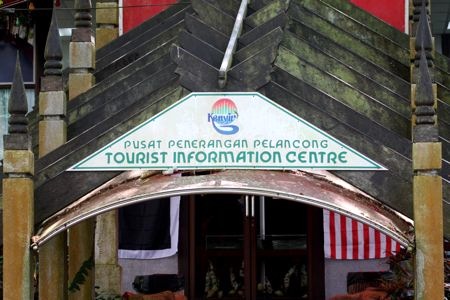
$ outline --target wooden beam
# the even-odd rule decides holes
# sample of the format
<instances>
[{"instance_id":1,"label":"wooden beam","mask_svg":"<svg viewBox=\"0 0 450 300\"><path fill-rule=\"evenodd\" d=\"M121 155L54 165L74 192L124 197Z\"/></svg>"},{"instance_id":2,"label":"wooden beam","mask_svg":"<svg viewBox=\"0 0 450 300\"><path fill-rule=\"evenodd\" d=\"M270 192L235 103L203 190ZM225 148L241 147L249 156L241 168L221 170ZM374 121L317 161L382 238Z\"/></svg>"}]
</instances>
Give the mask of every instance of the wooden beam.
<instances>
[{"instance_id":1,"label":"wooden beam","mask_svg":"<svg viewBox=\"0 0 450 300\"><path fill-rule=\"evenodd\" d=\"M287 11L289 4L289 0L276 0L269 3L269 4L261 8L246 18L245 21L246 24L253 28L257 27L267 22L281 14Z\"/></svg>"},{"instance_id":2,"label":"wooden beam","mask_svg":"<svg viewBox=\"0 0 450 300\"><path fill-rule=\"evenodd\" d=\"M364 25L368 28L375 29L377 33L388 38L389 40L394 41L404 48L408 48L409 40L408 35L405 34L387 23L380 20L380 19L361 8L349 1L335 0L320 0L323 4L334 8L344 14Z\"/></svg>"},{"instance_id":3,"label":"wooden beam","mask_svg":"<svg viewBox=\"0 0 450 300\"><path fill-rule=\"evenodd\" d=\"M282 12L268 21L259 26L256 27L242 34L242 35L239 39L239 41L242 45L247 46L255 41L259 39L263 36L277 28L284 29L288 19L286 13Z\"/></svg>"},{"instance_id":4,"label":"wooden beam","mask_svg":"<svg viewBox=\"0 0 450 300\"><path fill-rule=\"evenodd\" d=\"M194 15L190 14L185 16L185 21L187 30L197 37L197 38L207 42L219 50L224 53L226 49L229 39L226 35L212 27L208 25Z\"/></svg>"},{"instance_id":5,"label":"wooden beam","mask_svg":"<svg viewBox=\"0 0 450 300\"><path fill-rule=\"evenodd\" d=\"M395 74L406 80L409 80L409 67L404 63L398 61L387 55L385 50L381 51L368 44L349 33L323 19L318 17L311 12L295 3L292 3L288 12L289 16L296 21L306 25L340 45L357 54Z\"/></svg>"},{"instance_id":6,"label":"wooden beam","mask_svg":"<svg viewBox=\"0 0 450 300\"><path fill-rule=\"evenodd\" d=\"M118 114L124 109L138 101L146 95L153 93L175 77L174 71L175 69L175 64L170 62L170 57L166 55L151 65L151 68L146 68L150 76L146 77L141 81L123 92L119 92L110 98L103 98L103 105L100 105L94 108L82 118L77 119L77 121L69 125L68 129L69 131L69 138L75 137L100 123L99 120L104 120L116 114Z\"/></svg>"},{"instance_id":7,"label":"wooden beam","mask_svg":"<svg viewBox=\"0 0 450 300\"><path fill-rule=\"evenodd\" d=\"M400 114L379 103L376 99L349 86L344 82L338 80L333 76L318 69L314 66L301 59L292 52L285 48L280 46L277 59L275 63L276 66L288 72L292 75L306 82L327 93L351 107L356 111L376 121L386 127L402 136L409 136L410 130L410 125L407 119Z\"/></svg>"},{"instance_id":8,"label":"wooden beam","mask_svg":"<svg viewBox=\"0 0 450 300\"><path fill-rule=\"evenodd\" d=\"M312 12L317 16L327 21L332 25L350 34L359 40L363 41L368 45L384 53L396 61L407 66L409 63L409 51L408 44L402 43L399 44L396 40L392 40L385 36L378 34L377 30L378 24L374 25L374 27L369 27L365 25L365 22L358 22L341 12L316 0L300 0L295 2L295 4L303 7L303 9Z\"/></svg>"},{"instance_id":9,"label":"wooden beam","mask_svg":"<svg viewBox=\"0 0 450 300\"><path fill-rule=\"evenodd\" d=\"M137 39L144 36L151 37L155 35L153 30L161 30L160 24L165 24L165 26L170 19L179 19L184 17L186 13L192 13L191 5L185 2L174 5L170 5L167 9L163 11L159 14L142 23L141 25L134 28L127 33L121 36L104 47L103 47L96 52L98 62L99 61L104 59L112 52L114 52L126 45L131 41Z\"/></svg>"},{"instance_id":10,"label":"wooden beam","mask_svg":"<svg viewBox=\"0 0 450 300\"><path fill-rule=\"evenodd\" d=\"M353 68L349 67L330 56L322 52L320 48L312 46L305 41L296 37L288 32L283 39L282 45L302 59L327 73L332 75L349 85L355 89L368 95L387 106L407 119L410 115L409 102L408 98L402 97L365 75L370 70L367 70L363 73L356 72Z\"/></svg>"},{"instance_id":11,"label":"wooden beam","mask_svg":"<svg viewBox=\"0 0 450 300\"><path fill-rule=\"evenodd\" d=\"M235 19L234 16L230 15L224 11L214 5L208 1L202 0L192 0L192 6L195 11L200 17L202 21L227 36L230 36L233 28Z\"/></svg>"},{"instance_id":12,"label":"wooden beam","mask_svg":"<svg viewBox=\"0 0 450 300\"><path fill-rule=\"evenodd\" d=\"M263 49L267 47L272 46L278 47L278 46L281 41L283 37L283 31L281 27L277 27L269 32L261 36L252 43L240 48L235 54L235 58L236 62L241 62L255 55ZM270 64L274 61L270 61L268 63Z\"/></svg>"},{"instance_id":13,"label":"wooden beam","mask_svg":"<svg viewBox=\"0 0 450 300\"><path fill-rule=\"evenodd\" d=\"M103 80L112 74L152 52L158 50L163 45L174 38L178 36L183 29L185 23L181 20L175 20L176 22L172 25L166 28L160 33L155 33L155 35L142 37L129 43L133 47L129 49L124 49L115 53L108 57L112 61L99 61L95 75L99 80Z\"/></svg>"},{"instance_id":14,"label":"wooden beam","mask_svg":"<svg viewBox=\"0 0 450 300\"><path fill-rule=\"evenodd\" d=\"M217 49L206 41L200 39L192 34L185 31L182 31L179 36L179 45L184 49L189 52L216 68L219 68L222 61L223 55L224 57L224 52Z\"/></svg>"},{"instance_id":15,"label":"wooden beam","mask_svg":"<svg viewBox=\"0 0 450 300\"><path fill-rule=\"evenodd\" d=\"M276 57L278 45L276 44L270 44L266 46L266 47L259 51L255 51L250 57L231 68L229 72L229 76L234 78L239 81L245 85L250 82L259 77L265 77L267 83L270 79L270 74L272 71L272 64Z\"/></svg>"},{"instance_id":16,"label":"wooden beam","mask_svg":"<svg viewBox=\"0 0 450 300\"><path fill-rule=\"evenodd\" d=\"M406 158L411 158L410 140L406 137L402 137L378 123L353 110L348 106L305 82L300 80L281 69L277 68L272 75L272 80L276 83L305 101L327 113L331 116L338 119L343 123L365 134L370 138L378 141L387 147L392 149Z\"/></svg>"},{"instance_id":17,"label":"wooden beam","mask_svg":"<svg viewBox=\"0 0 450 300\"><path fill-rule=\"evenodd\" d=\"M409 99L410 93L410 86L409 82L392 72L389 72L390 69L383 68L372 62L364 56L359 55L347 48L344 44L340 45L310 27L306 24L292 20L289 25L288 30L295 34L296 37L304 40L313 46L319 49L328 55L333 57L342 63L352 68L388 88L405 99Z\"/></svg>"},{"instance_id":18,"label":"wooden beam","mask_svg":"<svg viewBox=\"0 0 450 300\"><path fill-rule=\"evenodd\" d=\"M210 86L217 86L218 68L216 68L182 48L174 44L171 48L171 56L173 60L177 63L179 69L183 69L188 70L197 77L202 79L202 81L208 82Z\"/></svg>"}]
</instances>

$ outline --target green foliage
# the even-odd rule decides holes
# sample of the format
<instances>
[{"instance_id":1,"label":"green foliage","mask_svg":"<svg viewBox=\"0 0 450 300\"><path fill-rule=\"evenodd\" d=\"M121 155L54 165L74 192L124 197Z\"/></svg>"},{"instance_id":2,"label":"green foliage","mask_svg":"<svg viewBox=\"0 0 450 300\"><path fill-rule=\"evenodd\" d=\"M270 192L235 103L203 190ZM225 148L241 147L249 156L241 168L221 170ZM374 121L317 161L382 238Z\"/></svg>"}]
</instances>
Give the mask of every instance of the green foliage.
<instances>
[{"instance_id":1,"label":"green foliage","mask_svg":"<svg viewBox=\"0 0 450 300\"><path fill-rule=\"evenodd\" d=\"M72 281L69 285L69 293L75 293L75 292L80 290L80 285L84 284L89 273L93 269L95 265L93 256L90 257L90 258L83 262L83 263L80 268L75 275Z\"/></svg>"},{"instance_id":2,"label":"green foliage","mask_svg":"<svg viewBox=\"0 0 450 300\"><path fill-rule=\"evenodd\" d=\"M95 265L93 255L83 263L80 268L75 275L72 281L69 285L69 293L74 293L80 290L80 286L84 284L89 273L94 269ZM120 295L114 294L109 293L105 291L99 291L101 287L95 286L95 300L118 300L122 299Z\"/></svg>"},{"instance_id":3,"label":"green foliage","mask_svg":"<svg viewBox=\"0 0 450 300\"><path fill-rule=\"evenodd\" d=\"M119 300L123 298L119 295L115 294L113 294L103 291L96 291L100 289L100 287L96 286L95 289L95 299L98 300Z\"/></svg>"}]
</instances>

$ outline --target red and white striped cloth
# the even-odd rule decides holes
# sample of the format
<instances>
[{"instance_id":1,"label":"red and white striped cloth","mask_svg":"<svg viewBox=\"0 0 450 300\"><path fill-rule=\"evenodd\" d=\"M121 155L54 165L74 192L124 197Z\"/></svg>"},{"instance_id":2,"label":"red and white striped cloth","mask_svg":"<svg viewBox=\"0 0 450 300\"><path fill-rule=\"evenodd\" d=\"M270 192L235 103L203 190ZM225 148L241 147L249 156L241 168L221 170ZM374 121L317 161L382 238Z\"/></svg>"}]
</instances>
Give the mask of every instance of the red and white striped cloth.
<instances>
[{"instance_id":1,"label":"red and white striped cloth","mask_svg":"<svg viewBox=\"0 0 450 300\"><path fill-rule=\"evenodd\" d=\"M367 225L350 218L325 209L323 210L324 230L324 244L325 258L335 259L350 260L376 259L388 257L398 252L401 246L397 241L375 229Z\"/></svg>"}]
</instances>

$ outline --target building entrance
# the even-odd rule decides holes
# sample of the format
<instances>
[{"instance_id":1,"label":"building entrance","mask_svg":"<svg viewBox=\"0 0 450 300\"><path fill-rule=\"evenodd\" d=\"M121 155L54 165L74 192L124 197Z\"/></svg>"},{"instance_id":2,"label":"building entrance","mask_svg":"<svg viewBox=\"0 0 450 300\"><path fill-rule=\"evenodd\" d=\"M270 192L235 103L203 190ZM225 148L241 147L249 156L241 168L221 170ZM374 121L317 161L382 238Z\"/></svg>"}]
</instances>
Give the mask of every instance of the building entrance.
<instances>
[{"instance_id":1,"label":"building entrance","mask_svg":"<svg viewBox=\"0 0 450 300\"><path fill-rule=\"evenodd\" d=\"M223 194L196 195L194 203L195 222L190 225L194 252L191 257L191 265L194 269L195 279L191 284L191 295L197 299L321 299L310 295L316 294L315 289L323 284L323 251L316 246L313 237L322 236L322 227L314 228L315 221L321 224L320 210L309 206L291 201L262 196ZM320 272L321 280L313 281Z\"/></svg>"}]
</instances>

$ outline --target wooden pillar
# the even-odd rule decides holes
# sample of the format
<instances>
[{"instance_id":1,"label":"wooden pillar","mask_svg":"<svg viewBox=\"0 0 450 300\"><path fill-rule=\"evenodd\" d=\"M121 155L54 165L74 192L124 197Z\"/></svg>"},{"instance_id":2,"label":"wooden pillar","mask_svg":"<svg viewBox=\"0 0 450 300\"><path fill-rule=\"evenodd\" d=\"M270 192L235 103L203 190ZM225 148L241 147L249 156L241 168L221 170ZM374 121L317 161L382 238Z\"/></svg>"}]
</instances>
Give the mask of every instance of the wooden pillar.
<instances>
[{"instance_id":1,"label":"wooden pillar","mask_svg":"<svg viewBox=\"0 0 450 300\"><path fill-rule=\"evenodd\" d=\"M439 139L437 117L436 84L433 83L433 42L429 22L429 5L428 0L413 0L413 12L411 33L416 35L411 42L411 57L413 61L411 72L412 87L411 92L412 102L412 138L413 144L412 148L413 170L413 196L415 231L415 300L444 299L443 225L442 180L439 174L442 159L441 146Z\"/></svg>"},{"instance_id":2,"label":"wooden pillar","mask_svg":"<svg viewBox=\"0 0 450 300\"><path fill-rule=\"evenodd\" d=\"M69 239L69 263L68 268L69 278L69 282L73 281L76 275L87 261L93 261L94 247L95 219L91 218L76 225L70 228L68 233ZM69 300L88 300L95 299L94 294L94 283L95 275L94 270L89 269L87 273L83 275L85 279L83 283L79 285L79 289L69 293Z\"/></svg>"},{"instance_id":3,"label":"wooden pillar","mask_svg":"<svg viewBox=\"0 0 450 300\"><path fill-rule=\"evenodd\" d=\"M97 217L96 223L95 244L95 285L99 287L99 291L104 295L116 295L121 294L121 268L118 264L118 213L116 209ZM96 2L96 49L99 49L119 36L118 23L118 1L104 0Z\"/></svg>"},{"instance_id":4,"label":"wooden pillar","mask_svg":"<svg viewBox=\"0 0 450 300\"><path fill-rule=\"evenodd\" d=\"M118 218L117 209L98 216L97 219L95 237L95 285L99 287L99 291L104 295L121 295L121 268L118 264Z\"/></svg>"},{"instance_id":5,"label":"wooden pillar","mask_svg":"<svg viewBox=\"0 0 450 300\"><path fill-rule=\"evenodd\" d=\"M92 87L94 83L94 77L92 72L95 68L95 44L92 32L92 25L91 4L90 0L75 0L75 7L76 11L75 16L75 29L73 29L71 41L69 47L69 65L71 69L71 73L69 75L69 100L71 100L80 94L86 91Z\"/></svg>"},{"instance_id":6,"label":"wooden pillar","mask_svg":"<svg viewBox=\"0 0 450 300\"><path fill-rule=\"evenodd\" d=\"M32 257L30 249L30 244L34 226L34 183L32 177L34 173L34 156L31 150L31 140L27 130L28 121L25 115L28 109L19 60L19 54L17 54L16 68L8 106L9 114L10 112L8 134L4 136L4 163L3 170L4 174L3 185L3 299L14 300L32 299L33 295L32 267Z\"/></svg>"},{"instance_id":7,"label":"wooden pillar","mask_svg":"<svg viewBox=\"0 0 450 300\"><path fill-rule=\"evenodd\" d=\"M97 1L96 6L96 49L99 49L110 42L115 39L119 36L119 31L118 26L119 20L118 16L119 14L118 5L117 1L107 0L103 0L101 1Z\"/></svg>"},{"instance_id":8,"label":"wooden pillar","mask_svg":"<svg viewBox=\"0 0 450 300\"><path fill-rule=\"evenodd\" d=\"M54 12L48 34L44 55L46 61L44 65L44 75L41 79L41 91L39 95L39 113L41 117L39 124L39 157L44 156L66 142L66 124L65 120L66 110L66 97L63 86L62 73L62 53L56 17ZM66 231L59 234L40 247L39 252L39 298L47 300L56 300L67 299L67 240Z\"/></svg>"},{"instance_id":9,"label":"wooden pillar","mask_svg":"<svg viewBox=\"0 0 450 300\"><path fill-rule=\"evenodd\" d=\"M90 0L75 0L75 28L72 32L72 36L69 48L69 66L71 70L69 77L68 87L69 91L69 101L88 90L94 85L94 77L92 73L95 67L95 44L92 32L92 25L91 4ZM94 243L95 219L89 219L71 227L68 233L68 241L69 249L68 253L69 259L68 271L69 277L71 283L85 262L94 260ZM79 285L80 289L74 292L69 293L69 299L78 300L87 300L94 299L94 286L95 270L90 270L85 276L84 284Z\"/></svg>"}]
</instances>

